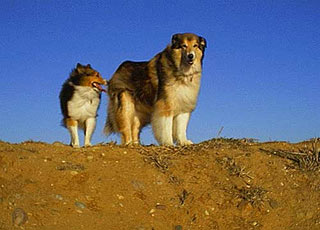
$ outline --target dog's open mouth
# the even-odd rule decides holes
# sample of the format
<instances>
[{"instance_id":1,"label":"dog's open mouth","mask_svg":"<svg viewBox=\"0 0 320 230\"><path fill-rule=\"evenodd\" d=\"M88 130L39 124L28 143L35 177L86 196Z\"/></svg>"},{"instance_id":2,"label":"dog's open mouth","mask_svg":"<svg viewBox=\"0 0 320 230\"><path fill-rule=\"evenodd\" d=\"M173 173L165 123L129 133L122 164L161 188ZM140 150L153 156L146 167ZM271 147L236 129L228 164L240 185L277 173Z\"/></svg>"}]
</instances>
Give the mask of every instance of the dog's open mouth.
<instances>
[{"instance_id":1,"label":"dog's open mouth","mask_svg":"<svg viewBox=\"0 0 320 230\"><path fill-rule=\"evenodd\" d=\"M190 60L186 62L190 65L193 65L194 61L193 63L193 60Z\"/></svg>"},{"instance_id":2,"label":"dog's open mouth","mask_svg":"<svg viewBox=\"0 0 320 230\"><path fill-rule=\"evenodd\" d=\"M92 86L97 89L101 92L105 92L107 91L103 88L102 88L101 84L97 82L93 82L92 85Z\"/></svg>"}]
</instances>

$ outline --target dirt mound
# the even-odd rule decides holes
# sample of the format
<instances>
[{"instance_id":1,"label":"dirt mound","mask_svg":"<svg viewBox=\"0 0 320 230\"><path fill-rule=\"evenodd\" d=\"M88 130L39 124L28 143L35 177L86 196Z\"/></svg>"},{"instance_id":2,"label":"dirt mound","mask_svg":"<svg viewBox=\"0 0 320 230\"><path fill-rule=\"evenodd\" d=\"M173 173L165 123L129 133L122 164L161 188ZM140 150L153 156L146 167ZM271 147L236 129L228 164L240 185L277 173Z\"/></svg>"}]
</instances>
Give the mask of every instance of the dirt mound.
<instances>
[{"instance_id":1,"label":"dirt mound","mask_svg":"<svg viewBox=\"0 0 320 230\"><path fill-rule=\"evenodd\" d=\"M51 144L35 142L24 142L20 144L0 143L0 229L47 229L138 230L183 230L194 229L198 230L251 229L288 229L292 230L313 229L320 229L320 208L319 149L313 140L292 145L284 142L256 143L250 139L237 140L231 139L215 139L186 147L162 147L154 146L124 147L111 144L103 144L88 148L73 149L60 143Z\"/></svg>"}]
</instances>

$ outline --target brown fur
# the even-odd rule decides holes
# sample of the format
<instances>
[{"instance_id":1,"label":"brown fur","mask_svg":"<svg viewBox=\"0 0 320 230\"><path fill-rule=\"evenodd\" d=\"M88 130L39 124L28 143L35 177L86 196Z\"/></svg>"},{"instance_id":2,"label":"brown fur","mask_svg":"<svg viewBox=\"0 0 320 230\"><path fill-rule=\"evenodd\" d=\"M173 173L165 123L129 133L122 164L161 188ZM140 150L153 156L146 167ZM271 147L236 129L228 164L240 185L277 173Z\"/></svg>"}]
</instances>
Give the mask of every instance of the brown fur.
<instances>
[{"instance_id":1,"label":"brown fur","mask_svg":"<svg viewBox=\"0 0 320 230\"><path fill-rule=\"evenodd\" d=\"M157 118L170 117L173 119L180 113L190 113L194 110L200 85L203 55L206 47L206 43L205 39L194 34L188 33L173 35L171 44L149 61L143 62L137 62L127 61L121 64L114 74L108 84L108 93L109 97L108 116L105 127L105 133L108 135L114 132L121 134L122 144L139 143L139 135L143 127L152 122L153 128L156 138L160 144L172 144L157 138L157 131L159 128L156 123ZM189 60L190 53L194 56L194 60Z\"/></svg>"}]
</instances>

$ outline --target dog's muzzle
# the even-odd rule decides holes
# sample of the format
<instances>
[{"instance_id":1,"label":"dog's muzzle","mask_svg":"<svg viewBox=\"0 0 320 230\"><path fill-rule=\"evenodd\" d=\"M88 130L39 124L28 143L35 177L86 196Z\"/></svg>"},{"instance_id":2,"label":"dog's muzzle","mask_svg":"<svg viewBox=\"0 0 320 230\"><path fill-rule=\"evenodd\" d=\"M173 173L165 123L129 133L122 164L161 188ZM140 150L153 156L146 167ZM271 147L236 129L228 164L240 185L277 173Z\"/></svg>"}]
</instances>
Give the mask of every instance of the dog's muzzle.
<instances>
[{"instance_id":1,"label":"dog's muzzle","mask_svg":"<svg viewBox=\"0 0 320 230\"><path fill-rule=\"evenodd\" d=\"M195 57L194 53L191 53L187 54L187 61L189 65L192 65L195 58Z\"/></svg>"}]
</instances>

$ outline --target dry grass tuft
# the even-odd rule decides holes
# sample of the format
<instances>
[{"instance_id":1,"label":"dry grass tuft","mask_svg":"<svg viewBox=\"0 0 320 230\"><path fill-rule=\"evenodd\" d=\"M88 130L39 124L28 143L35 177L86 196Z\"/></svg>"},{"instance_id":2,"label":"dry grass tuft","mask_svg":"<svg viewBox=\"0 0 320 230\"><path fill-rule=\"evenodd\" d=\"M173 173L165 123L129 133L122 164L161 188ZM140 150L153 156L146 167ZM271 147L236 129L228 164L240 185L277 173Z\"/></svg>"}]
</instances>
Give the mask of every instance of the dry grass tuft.
<instances>
[{"instance_id":1,"label":"dry grass tuft","mask_svg":"<svg viewBox=\"0 0 320 230\"><path fill-rule=\"evenodd\" d=\"M241 201L240 203L246 202L244 203L249 203L253 206L251 207L260 207L264 206L264 203L269 201L269 200L266 194L267 194L267 191L264 189L260 187L253 187L247 188L249 187L246 187L242 188L235 188L235 194Z\"/></svg>"},{"instance_id":2,"label":"dry grass tuft","mask_svg":"<svg viewBox=\"0 0 320 230\"><path fill-rule=\"evenodd\" d=\"M303 149L299 149L299 151L297 152L293 152L278 150L271 150L259 149L262 151L267 153L268 154L274 155L287 159L291 160L294 164L295 166L304 171L320 171L320 140L319 138L315 138L311 140L311 148L306 145Z\"/></svg>"}]
</instances>

